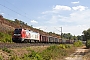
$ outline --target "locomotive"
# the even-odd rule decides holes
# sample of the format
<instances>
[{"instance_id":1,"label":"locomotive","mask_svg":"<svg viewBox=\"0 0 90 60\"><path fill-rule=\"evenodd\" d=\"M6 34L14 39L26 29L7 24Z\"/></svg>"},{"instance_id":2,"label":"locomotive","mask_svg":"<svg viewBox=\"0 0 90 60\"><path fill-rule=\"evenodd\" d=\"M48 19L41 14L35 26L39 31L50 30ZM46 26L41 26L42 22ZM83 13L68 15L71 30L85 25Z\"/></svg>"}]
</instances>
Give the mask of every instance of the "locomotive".
<instances>
[{"instance_id":1,"label":"locomotive","mask_svg":"<svg viewBox=\"0 0 90 60\"><path fill-rule=\"evenodd\" d=\"M50 43L57 43L61 42L61 39L56 37L44 35L40 34L41 33L33 32L33 31L20 28L16 29L15 29L12 37L12 41L15 42L19 43L20 42L37 42Z\"/></svg>"}]
</instances>

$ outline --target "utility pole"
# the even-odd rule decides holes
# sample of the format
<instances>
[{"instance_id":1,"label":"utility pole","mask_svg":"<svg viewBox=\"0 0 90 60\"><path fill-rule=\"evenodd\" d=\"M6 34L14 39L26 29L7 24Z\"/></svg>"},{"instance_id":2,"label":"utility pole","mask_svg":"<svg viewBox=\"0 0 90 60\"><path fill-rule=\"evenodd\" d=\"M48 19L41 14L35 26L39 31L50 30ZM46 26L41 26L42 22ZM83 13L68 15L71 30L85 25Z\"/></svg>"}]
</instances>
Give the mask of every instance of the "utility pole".
<instances>
[{"instance_id":1,"label":"utility pole","mask_svg":"<svg viewBox=\"0 0 90 60\"><path fill-rule=\"evenodd\" d=\"M62 27L60 27L61 29L61 41L62 39Z\"/></svg>"},{"instance_id":2,"label":"utility pole","mask_svg":"<svg viewBox=\"0 0 90 60\"><path fill-rule=\"evenodd\" d=\"M58 27L61 28L61 30L59 30L55 28L57 30L60 32L61 32L60 36L61 34L61 39L62 41L62 27Z\"/></svg>"}]
</instances>

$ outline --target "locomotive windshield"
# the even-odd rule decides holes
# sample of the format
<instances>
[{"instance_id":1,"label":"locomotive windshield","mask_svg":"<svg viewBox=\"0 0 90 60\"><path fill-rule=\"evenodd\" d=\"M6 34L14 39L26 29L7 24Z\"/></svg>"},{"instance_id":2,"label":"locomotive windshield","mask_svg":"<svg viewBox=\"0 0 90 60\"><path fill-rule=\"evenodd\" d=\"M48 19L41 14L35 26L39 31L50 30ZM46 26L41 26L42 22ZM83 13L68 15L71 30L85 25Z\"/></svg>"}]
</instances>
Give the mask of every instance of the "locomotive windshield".
<instances>
[{"instance_id":1,"label":"locomotive windshield","mask_svg":"<svg viewBox=\"0 0 90 60\"><path fill-rule=\"evenodd\" d=\"M14 34L21 34L22 29L15 29L14 32Z\"/></svg>"}]
</instances>

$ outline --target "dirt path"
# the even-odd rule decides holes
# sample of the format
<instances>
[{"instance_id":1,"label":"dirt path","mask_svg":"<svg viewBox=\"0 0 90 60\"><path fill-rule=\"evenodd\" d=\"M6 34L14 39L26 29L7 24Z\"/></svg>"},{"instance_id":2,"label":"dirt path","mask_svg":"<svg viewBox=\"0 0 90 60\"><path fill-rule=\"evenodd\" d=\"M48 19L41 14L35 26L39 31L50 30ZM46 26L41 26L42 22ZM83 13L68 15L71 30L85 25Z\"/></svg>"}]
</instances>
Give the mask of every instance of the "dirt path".
<instances>
[{"instance_id":1,"label":"dirt path","mask_svg":"<svg viewBox=\"0 0 90 60\"><path fill-rule=\"evenodd\" d=\"M68 57L64 59L66 60L84 60L83 57L88 51L88 49L85 49L85 45L83 48L77 48L75 52Z\"/></svg>"}]
</instances>

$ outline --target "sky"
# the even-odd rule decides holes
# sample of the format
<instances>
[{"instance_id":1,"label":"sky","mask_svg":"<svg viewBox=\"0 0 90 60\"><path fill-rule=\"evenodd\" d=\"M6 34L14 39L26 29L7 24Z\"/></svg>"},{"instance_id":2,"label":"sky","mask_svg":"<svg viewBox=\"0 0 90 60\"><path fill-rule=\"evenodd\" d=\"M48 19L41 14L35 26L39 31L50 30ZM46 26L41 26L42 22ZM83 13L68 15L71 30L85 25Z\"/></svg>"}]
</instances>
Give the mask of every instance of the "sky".
<instances>
[{"instance_id":1,"label":"sky","mask_svg":"<svg viewBox=\"0 0 90 60\"><path fill-rule=\"evenodd\" d=\"M61 32L61 26L62 28L62 33L71 33L73 35L82 35L82 33L85 29L86 30L90 28L90 0L0 0L0 14L4 16L2 17L12 20L17 19L22 21L35 28L42 30L46 32L53 32L57 34L60 34Z\"/></svg>"}]
</instances>

